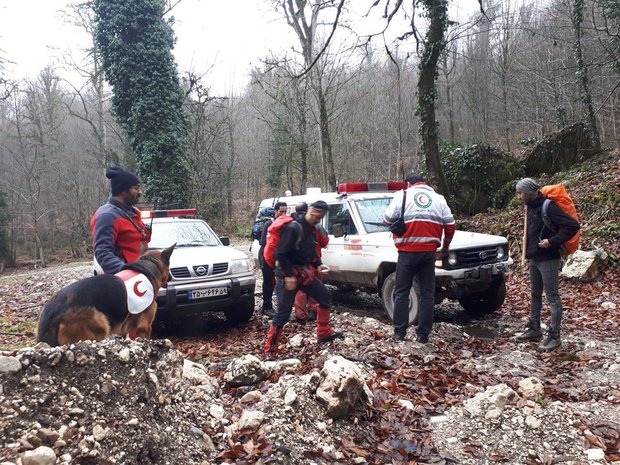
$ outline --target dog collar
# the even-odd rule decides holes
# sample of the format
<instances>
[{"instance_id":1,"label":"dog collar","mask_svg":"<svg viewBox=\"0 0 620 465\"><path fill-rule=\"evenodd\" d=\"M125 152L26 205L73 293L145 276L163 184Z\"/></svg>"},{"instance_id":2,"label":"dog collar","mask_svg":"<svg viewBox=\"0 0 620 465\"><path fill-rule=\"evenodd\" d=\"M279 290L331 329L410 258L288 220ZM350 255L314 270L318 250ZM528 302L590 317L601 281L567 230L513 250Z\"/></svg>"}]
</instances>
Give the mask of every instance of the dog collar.
<instances>
[{"instance_id":1,"label":"dog collar","mask_svg":"<svg viewBox=\"0 0 620 465\"><path fill-rule=\"evenodd\" d=\"M125 284L127 299L127 306L129 313L136 314L143 312L153 303L155 296L153 286L150 281L145 275L132 270L123 270L116 274L115 275Z\"/></svg>"}]
</instances>

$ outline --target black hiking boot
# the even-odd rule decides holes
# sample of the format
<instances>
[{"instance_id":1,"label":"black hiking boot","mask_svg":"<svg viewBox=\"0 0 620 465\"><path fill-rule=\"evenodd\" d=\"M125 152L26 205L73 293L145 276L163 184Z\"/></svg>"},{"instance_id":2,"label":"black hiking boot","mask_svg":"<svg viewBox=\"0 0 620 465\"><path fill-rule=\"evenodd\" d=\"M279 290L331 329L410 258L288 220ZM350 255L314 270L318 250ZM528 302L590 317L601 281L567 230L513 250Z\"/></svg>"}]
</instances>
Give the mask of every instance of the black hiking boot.
<instances>
[{"instance_id":1,"label":"black hiking boot","mask_svg":"<svg viewBox=\"0 0 620 465\"><path fill-rule=\"evenodd\" d=\"M560 333L556 331L549 331L545 340L541 344L538 349L539 352L550 352L556 349L562 345L560 335Z\"/></svg>"},{"instance_id":2,"label":"black hiking boot","mask_svg":"<svg viewBox=\"0 0 620 465\"><path fill-rule=\"evenodd\" d=\"M266 316L270 318L272 318L275 316L275 312L273 308L266 307L262 307L261 312L264 316Z\"/></svg>"},{"instance_id":3,"label":"black hiking boot","mask_svg":"<svg viewBox=\"0 0 620 465\"><path fill-rule=\"evenodd\" d=\"M521 342L528 341L538 341L542 339L543 333L539 324L534 323L530 321L526 327L525 331L517 336L516 340Z\"/></svg>"}]
</instances>

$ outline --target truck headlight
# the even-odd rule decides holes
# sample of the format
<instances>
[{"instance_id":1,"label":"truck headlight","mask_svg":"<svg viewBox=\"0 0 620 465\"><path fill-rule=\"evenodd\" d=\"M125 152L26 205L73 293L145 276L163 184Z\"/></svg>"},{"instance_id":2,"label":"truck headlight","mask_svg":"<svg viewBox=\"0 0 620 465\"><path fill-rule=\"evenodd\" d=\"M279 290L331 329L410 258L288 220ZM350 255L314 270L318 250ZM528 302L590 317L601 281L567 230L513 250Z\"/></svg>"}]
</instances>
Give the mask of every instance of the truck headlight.
<instances>
[{"instance_id":1,"label":"truck headlight","mask_svg":"<svg viewBox=\"0 0 620 465\"><path fill-rule=\"evenodd\" d=\"M503 246L498 246L496 250L496 255L497 259L501 260L504 258L505 254L505 250Z\"/></svg>"},{"instance_id":2,"label":"truck headlight","mask_svg":"<svg viewBox=\"0 0 620 465\"><path fill-rule=\"evenodd\" d=\"M251 260L246 258L247 259L240 259L232 260L230 264L230 269L231 273L236 274L234 273L251 272L252 268Z\"/></svg>"},{"instance_id":3,"label":"truck headlight","mask_svg":"<svg viewBox=\"0 0 620 465\"><path fill-rule=\"evenodd\" d=\"M458 257L456 252L449 252L448 259L448 264L452 266L456 265L458 261Z\"/></svg>"}]
</instances>

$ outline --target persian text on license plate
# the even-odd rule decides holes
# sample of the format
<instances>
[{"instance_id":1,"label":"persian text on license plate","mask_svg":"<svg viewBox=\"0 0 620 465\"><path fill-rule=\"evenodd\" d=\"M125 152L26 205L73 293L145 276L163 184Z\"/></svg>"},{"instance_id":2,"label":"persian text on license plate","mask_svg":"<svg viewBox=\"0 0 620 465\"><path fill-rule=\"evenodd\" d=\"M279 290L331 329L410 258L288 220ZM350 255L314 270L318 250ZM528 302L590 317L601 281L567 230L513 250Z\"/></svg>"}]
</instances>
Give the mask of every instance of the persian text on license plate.
<instances>
[{"instance_id":1,"label":"persian text on license plate","mask_svg":"<svg viewBox=\"0 0 620 465\"><path fill-rule=\"evenodd\" d=\"M197 299L211 297L227 295L228 293L228 287L218 287L216 288L205 289L190 291L188 293L188 299Z\"/></svg>"}]
</instances>

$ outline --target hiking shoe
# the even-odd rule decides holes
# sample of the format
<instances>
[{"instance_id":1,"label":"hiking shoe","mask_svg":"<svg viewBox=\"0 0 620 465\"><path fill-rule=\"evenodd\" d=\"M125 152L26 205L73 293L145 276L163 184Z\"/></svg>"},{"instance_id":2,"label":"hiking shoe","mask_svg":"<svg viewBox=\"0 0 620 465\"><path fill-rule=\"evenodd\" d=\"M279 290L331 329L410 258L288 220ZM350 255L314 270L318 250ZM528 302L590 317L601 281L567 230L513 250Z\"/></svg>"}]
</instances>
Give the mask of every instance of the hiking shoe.
<instances>
[{"instance_id":1,"label":"hiking shoe","mask_svg":"<svg viewBox=\"0 0 620 465\"><path fill-rule=\"evenodd\" d=\"M543 335L540 325L536 325L528 322L527 328L526 326L525 331L520 334L516 337L516 340L521 342L530 341L538 341L542 339Z\"/></svg>"},{"instance_id":2,"label":"hiking shoe","mask_svg":"<svg viewBox=\"0 0 620 465\"><path fill-rule=\"evenodd\" d=\"M330 335L322 338L317 338L318 342L321 343L327 343L339 338L344 338L344 333L342 332L335 332Z\"/></svg>"},{"instance_id":3,"label":"hiking shoe","mask_svg":"<svg viewBox=\"0 0 620 465\"><path fill-rule=\"evenodd\" d=\"M416 342L423 344L425 344L429 342L429 336L427 335L417 335L416 340Z\"/></svg>"},{"instance_id":4,"label":"hiking shoe","mask_svg":"<svg viewBox=\"0 0 620 465\"><path fill-rule=\"evenodd\" d=\"M401 342L405 340L405 334L394 333L392 336L392 340L396 342Z\"/></svg>"},{"instance_id":5,"label":"hiking shoe","mask_svg":"<svg viewBox=\"0 0 620 465\"><path fill-rule=\"evenodd\" d=\"M548 332L546 337L543 343L541 343L538 349L539 352L550 352L556 349L562 345L560 335L561 334L557 333Z\"/></svg>"},{"instance_id":6,"label":"hiking shoe","mask_svg":"<svg viewBox=\"0 0 620 465\"><path fill-rule=\"evenodd\" d=\"M273 308L267 308L263 307L261 310L261 313L265 316L272 318L275 316L275 312Z\"/></svg>"}]
</instances>

